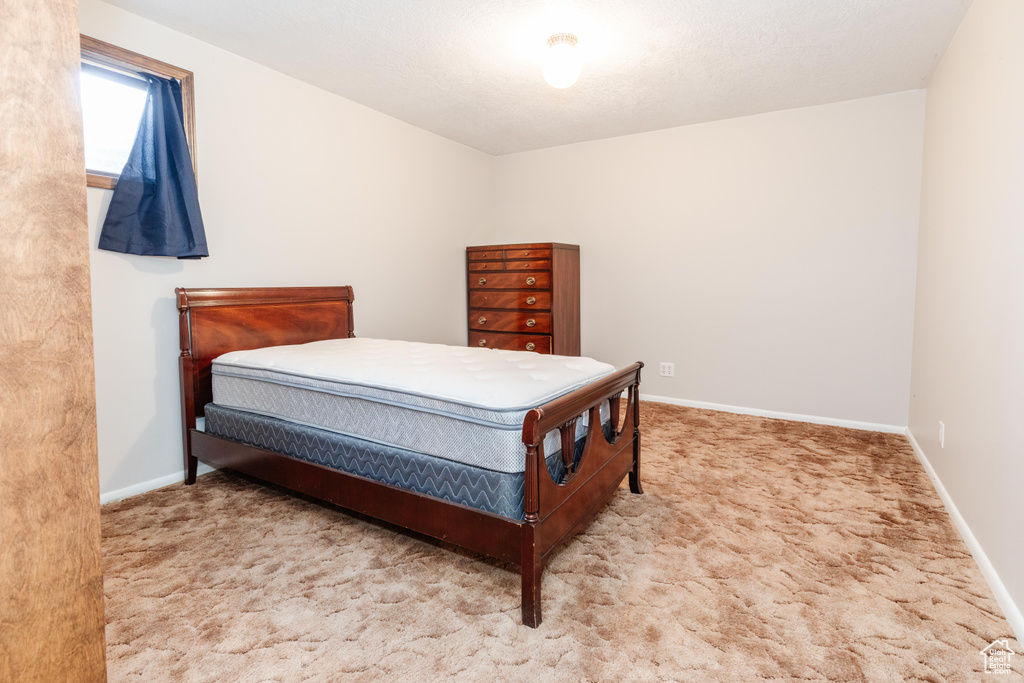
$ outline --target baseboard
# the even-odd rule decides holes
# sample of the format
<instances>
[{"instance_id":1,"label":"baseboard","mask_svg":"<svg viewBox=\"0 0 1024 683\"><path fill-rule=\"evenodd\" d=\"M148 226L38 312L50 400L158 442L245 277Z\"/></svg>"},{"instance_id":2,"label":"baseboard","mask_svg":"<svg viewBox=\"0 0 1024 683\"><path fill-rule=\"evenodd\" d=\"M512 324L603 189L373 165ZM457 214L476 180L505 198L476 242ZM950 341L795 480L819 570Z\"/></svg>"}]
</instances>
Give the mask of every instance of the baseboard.
<instances>
[{"instance_id":1,"label":"baseboard","mask_svg":"<svg viewBox=\"0 0 1024 683\"><path fill-rule=\"evenodd\" d=\"M765 410L713 403L641 394L641 399L656 402L695 408L786 420L841 427L869 431L904 434L907 428L901 426L864 422L808 415Z\"/></svg>"},{"instance_id":2,"label":"baseboard","mask_svg":"<svg viewBox=\"0 0 1024 683\"><path fill-rule=\"evenodd\" d=\"M939 478L924 452L908 427L905 433L914 451L942 501L949 515L980 569L994 596L1015 635L1018 642L1024 642L1024 617L1000 578L992 564Z\"/></svg>"},{"instance_id":3,"label":"baseboard","mask_svg":"<svg viewBox=\"0 0 1024 683\"><path fill-rule=\"evenodd\" d=\"M183 469L181 472L150 480L105 493L101 493L100 500L101 505L122 500L140 494L184 481L185 473ZM215 470L212 467L199 463L197 472L198 476Z\"/></svg>"}]
</instances>

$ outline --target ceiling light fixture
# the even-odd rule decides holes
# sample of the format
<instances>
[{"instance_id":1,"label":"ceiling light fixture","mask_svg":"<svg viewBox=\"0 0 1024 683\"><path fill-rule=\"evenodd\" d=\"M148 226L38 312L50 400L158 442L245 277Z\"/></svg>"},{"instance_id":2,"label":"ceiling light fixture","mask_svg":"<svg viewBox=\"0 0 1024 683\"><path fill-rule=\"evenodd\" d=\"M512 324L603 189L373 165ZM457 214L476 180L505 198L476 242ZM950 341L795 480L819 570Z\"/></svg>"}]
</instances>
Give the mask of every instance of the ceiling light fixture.
<instances>
[{"instance_id":1,"label":"ceiling light fixture","mask_svg":"<svg viewBox=\"0 0 1024 683\"><path fill-rule=\"evenodd\" d=\"M580 75L581 65L578 54L576 53L577 37L569 33L557 33L550 36L547 41L548 47L543 63L543 75L546 81L553 87L561 89L566 88L574 84Z\"/></svg>"}]
</instances>

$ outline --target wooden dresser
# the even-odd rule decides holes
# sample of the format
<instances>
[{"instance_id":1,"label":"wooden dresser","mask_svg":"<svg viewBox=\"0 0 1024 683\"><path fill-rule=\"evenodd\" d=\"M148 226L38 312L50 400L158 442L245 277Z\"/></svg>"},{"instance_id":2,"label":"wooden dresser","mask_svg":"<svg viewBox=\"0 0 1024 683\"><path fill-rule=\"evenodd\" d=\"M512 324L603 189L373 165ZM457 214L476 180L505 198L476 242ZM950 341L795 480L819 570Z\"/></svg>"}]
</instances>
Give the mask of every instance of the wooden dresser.
<instances>
[{"instance_id":1,"label":"wooden dresser","mask_svg":"<svg viewBox=\"0 0 1024 683\"><path fill-rule=\"evenodd\" d=\"M466 251L468 283L468 345L513 350L523 350L573 356L580 355L580 271L578 246L558 243L535 243L468 247Z\"/></svg>"}]
</instances>

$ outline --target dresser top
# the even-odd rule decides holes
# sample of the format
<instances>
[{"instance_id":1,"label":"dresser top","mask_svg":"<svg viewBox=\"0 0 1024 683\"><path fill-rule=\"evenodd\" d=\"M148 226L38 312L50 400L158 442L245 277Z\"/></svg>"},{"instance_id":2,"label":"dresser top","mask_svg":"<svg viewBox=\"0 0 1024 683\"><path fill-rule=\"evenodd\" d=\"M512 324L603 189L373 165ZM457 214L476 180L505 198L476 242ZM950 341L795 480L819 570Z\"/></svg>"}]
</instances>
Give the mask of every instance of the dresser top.
<instances>
[{"instance_id":1,"label":"dresser top","mask_svg":"<svg viewBox=\"0 0 1024 683\"><path fill-rule=\"evenodd\" d=\"M498 244L466 247L467 251L486 251L502 249L539 249L546 248L579 251L579 245L559 243L524 243L520 244Z\"/></svg>"}]
</instances>

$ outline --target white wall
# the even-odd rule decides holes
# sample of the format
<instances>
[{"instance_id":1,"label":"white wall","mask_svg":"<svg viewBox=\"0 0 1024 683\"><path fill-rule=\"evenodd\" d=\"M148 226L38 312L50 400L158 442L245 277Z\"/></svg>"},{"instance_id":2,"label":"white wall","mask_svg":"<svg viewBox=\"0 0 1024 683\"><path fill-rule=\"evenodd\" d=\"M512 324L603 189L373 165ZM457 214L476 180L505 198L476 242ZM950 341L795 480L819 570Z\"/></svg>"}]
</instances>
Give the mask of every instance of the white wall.
<instances>
[{"instance_id":1,"label":"white wall","mask_svg":"<svg viewBox=\"0 0 1024 683\"><path fill-rule=\"evenodd\" d=\"M581 244L583 353L616 363L645 360L644 394L899 427L906 426L925 95L918 91L721 121L499 157L496 172L495 241L560 241ZM659 361L675 362L675 379L658 377Z\"/></svg>"},{"instance_id":2,"label":"white wall","mask_svg":"<svg viewBox=\"0 0 1024 683\"><path fill-rule=\"evenodd\" d=\"M1024 545L1021 541L1024 512L1024 220L1024 4L1016 0L976 0L928 85L918 273L909 429L1016 605L1024 607ZM1024 638L1024 621L1004 599L1003 606ZM945 447L938 444L938 421L946 424Z\"/></svg>"},{"instance_id":3,"label":"white wall","mask_svg":"<svg viewBox=\"0 0 1024 683\"><path fill-rule=\"evenodd\" d=\"M101 492L108 498L115 492L129 493L157 478L173 479L181 473L177 322L172 292L176 286L354 285L357 335L465 343L464 247L488 239L493 201L493 158L396 120L98 1L80 0L81 32L195 72L199 191L211 257L197 262L118 254L95 249L110 190L88 190L97 386Z\"/></svg>"}]
</instances>

